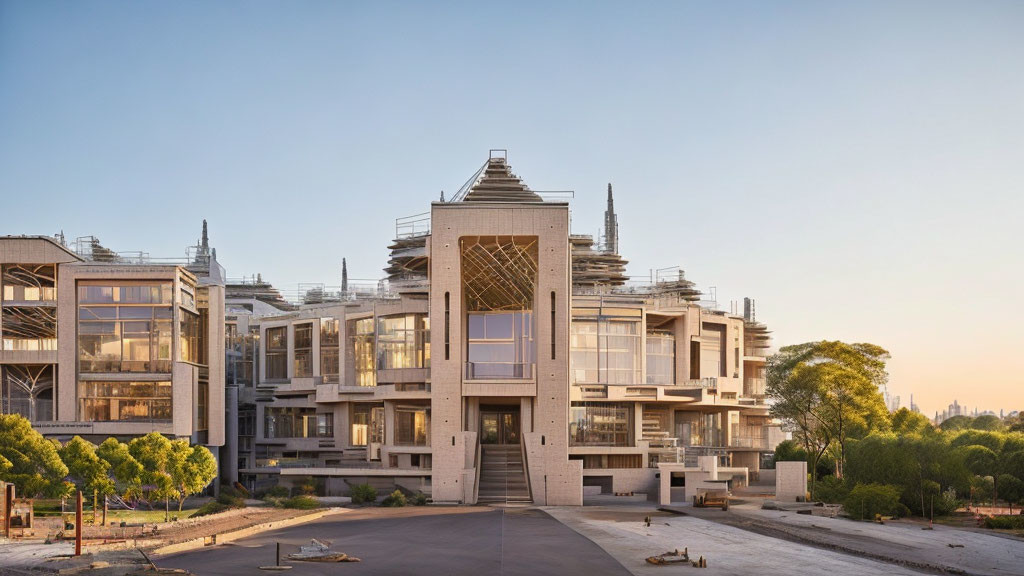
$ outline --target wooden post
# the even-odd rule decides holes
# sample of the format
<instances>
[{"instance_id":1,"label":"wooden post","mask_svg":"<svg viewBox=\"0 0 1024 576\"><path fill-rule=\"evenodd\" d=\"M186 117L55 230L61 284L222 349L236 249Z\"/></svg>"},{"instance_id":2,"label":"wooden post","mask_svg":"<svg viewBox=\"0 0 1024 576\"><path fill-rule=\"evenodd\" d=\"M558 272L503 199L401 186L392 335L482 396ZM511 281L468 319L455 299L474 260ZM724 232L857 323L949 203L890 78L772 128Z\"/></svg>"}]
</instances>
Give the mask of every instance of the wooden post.
<instances>
[{"instance_id":1,"label":"wooden post","mask_svg":"<svg viewBox=\"0 0 1024 576\"><path fill-rule=\"evenodd\" d=\"M82 536L82 530L83 524L82 520L83 512L83 497L81 491L77 491L76 502L75 540L75 556L81 556Z\"/></svg>"},{"instance_id":2,"label":"wooden post","mask_svg":"<svg viewBox=\"0 0 1024 576\"><path fill-rule=\"evenodd\" d=\"M276 557L275 566L280 566L280 542L276 542Z\"/></svg>"},{"instance_id":3,"label":"wooden post","mask_svg":"<svg viewBox=\"0 0 1024 576\"><path fill-rule=\"evenodd\" d=\"M14 484L7 483L5 487L4 500L4 534L6 538L10 538L11 534L11 515L13 511L13 501L15 497L15 488Z\"/></svg>"},{"instance_id":4,"label":"wooden post","mask_svg":"<svg viewBox=\"0 0 1024 576\"><path fill-rule=\"evenodd\" d=\"M108 496L105 494L103 504L102 521L102 525L105 526L107 525L108 500Z\"/></svg>"},{"instance_id":5,"label":"wooden post","mask_svg":"<svg viewBox=\"0 0 1024 576\"><path fill-rule=\"evenodd\" d=\"M97 523L98 503L98 490L94 489L93 502L92 516L92 520L94 527Z\"/></svg>"}]
</instances>

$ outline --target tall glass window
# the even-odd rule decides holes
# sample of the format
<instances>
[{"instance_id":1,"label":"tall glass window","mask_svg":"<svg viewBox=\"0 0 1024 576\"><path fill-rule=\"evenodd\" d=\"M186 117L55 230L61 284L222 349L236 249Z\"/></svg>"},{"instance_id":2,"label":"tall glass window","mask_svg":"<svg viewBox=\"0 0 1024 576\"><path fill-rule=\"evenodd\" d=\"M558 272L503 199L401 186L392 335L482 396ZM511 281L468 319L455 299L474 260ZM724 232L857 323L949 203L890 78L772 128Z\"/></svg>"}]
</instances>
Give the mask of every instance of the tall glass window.
<instances>
[{"instance_id":1,"label":"tall glass window","mask_svg":"<svg viewBox=\"0 0 1024 576\"><path fill-rule=\"evenodd\" d=\"M312 341L313 327L312 323L304 323L294 325L294 377L312 377L313 373L312 358Z\"/></svg>"},{"instance_id":2,"label":"tall glass window","mask_svg":"<svg viewBox=\"0 0 1024 576\"><path fill-rule=\"evenodd\" d=\"M82 381L78 384L81 420L89 422L98 421L170 421L172 417L172 386L170 381L154 382L116 382Z\"/></svg>"},{"instance_id":3,"label":"tall glass window","mask_svg":"<svg viewBox=\"0 0 1024 576\"><path fill-rule=\"evenodd\" d=\"M376 372L374 346L375 335L373 317L354 321L353 346L356 383L359 386L376 386Z\"/></svg>"},{"instance_id":4,"label":"tall glass window","mask_svg":"<svg viewBox=\"0 0 1024 576\"><path fill-rule=\"evenodd\" d=\"M647 378L645 383L657 385L671 385L675 383L675 338L673 333L669 331L648 331L646 347L647 354L646 359Z\"/></svg>"},{"instance_id":5,"label":"tall glass window","mask_svg":"<svg viewBox=\"0 0 1024 576\"><path fill-rule=\"evenodd\" d=\"M269 380L278 380L287 378L287 327L281 326L281 327L266 328L266 378Z\"/></svg>"},{"instance_id":6,"label":"tall glass window","mask_svg":"<svg viewBox=\"0 0 1024 576\"><path fill-rule=\"evenodd\" d=\"M395 410L395 441L397 445L424 446L429 446L429 407L398 406Z\"/></svg>"},{"instance_id":7,"label":"tall glass window","mask_svg":"<svg viewBox=\"0 0 1024 576\"><path fill-rule=\"evenodd\" d=\"M199 363L200 357L200 315L182 309L179 334L180 342L181 358L183 362Z\"/></svg>"},{"instance_id":8,"label":"tall glass window","mask_svg":"<svg viewBox=\"0 0 1024 576\"><path fill-rule=\"evenodd\" d=\"M78 327L79 371L85 373L108 372L150 372L169 373L171 369L171 342L173 310L171 304L171 284L154 285L79 285L79 323Z\"/></svg>"},{"instance_id":9,"label":"tall glass window","mask_svg":"<svg viewBox=\"0 0 1024 576\"><path fill-rule=\"evenodd\" d=\"M588 402L572 402L570 410L569 433L571 446L602 446L625 447L631 446L631 434L633 426L633 405L628 403Z\"/></svg>"},{"instance_id":10,"label":"tall glass window","mask_svg":"<svg viewBox=\"0 0 1024 576\"><path fill-rule=\"evenodd\" d=\"M383 443L384 435L384 408L382 404L360 403L355 403L352 407L350 445L355 446L366 446L370 443L378 444Z\"/></svg>"},{"instance_id":11,"label":"tall glass window","mask_svg":"<svg viewBox=\"0 0 1024 576\"><path fill-rule=\"evenodd\" d=\"M724 445L724 437L722 425L722 418L720 413L703 413L691 411L676 411L675 416L676 434L683 446L717 447Z\"/></svg>"},{"instance_id":12,"label":"tall glass window","mask_svg":"<svg viewBox=\"0 0 1024 576\"><path fill-rule=\"evenodd\" d=\"M408 315L379 317L377 321L377 369L388 369L423 368L429 367L430 353L430 343L429 320L425 314L406 314Z\"/></svg>"},{"instance_id":13,"label":"tall glass window","mask_svg":"<svg viewBox=\"0 0 1024 576\"><path fill-rule=\"evenodd\" d=\"M321 375L324 383L335 383L339 382L340 365L339 360L340 350L339 346L340 342L339 330L340 324L339 319L329 318L321 318L320 323L320 349Z\"/></svg>"},{"instance_id":14,"label":"tall glass window","mask_svg":"<svg viewBox=\"0 0 1024 576\"><path fill-rule=\"evenodd\" d=\"M508 378L531 378L533 374L535 347L533 330L532 313L528 311L514 312L472 312L467 315L468 335L468 360L466 378L471 379Z\"/></svg>"},{"instance_id":15,"label":"tall glass window","mask_svg":"<svg viewBox=\"0 0 1024 576\"><path fill-rule=\"evenodd\" d=\"M573 383L580 384L601 384L628 385L641 383L641 340L639 310L635 319L604 316L573 319L570 334L570 367Z\"/></svg>"}]
</instances>

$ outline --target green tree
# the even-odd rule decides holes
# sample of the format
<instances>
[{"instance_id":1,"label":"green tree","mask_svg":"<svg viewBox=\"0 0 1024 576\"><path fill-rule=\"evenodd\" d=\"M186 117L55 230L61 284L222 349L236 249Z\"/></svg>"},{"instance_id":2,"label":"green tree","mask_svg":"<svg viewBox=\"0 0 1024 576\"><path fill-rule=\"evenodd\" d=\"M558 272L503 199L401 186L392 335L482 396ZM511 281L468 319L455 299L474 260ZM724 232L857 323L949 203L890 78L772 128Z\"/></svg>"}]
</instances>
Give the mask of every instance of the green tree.
<instances>
[{"instance_id":1,"label":"green tree","mask_svg":"<svg viewBox=\"0 0 1024 576\"><path fill-rule=\"evenodd\" d=\"M1009 474L1000 474L998 482L1003 499L1010 505L1010 514L1013 514L1013 504L1024 504L1024 482L1017 477Z\"/></svg>"},{"instance_id":2,"label":"green tree","mask_svg":"<svg viewBox=\"0 0 1024 576\"><path fill-rule=\"evenodd\" d=\"M970 429L974 419L968 416L958 415L959 416L954 416L945 420L939 424L939 428L944 431L955 431L967 429Z\"/></svg>"},{"instance_id":3,"label":"green tree","mask_svg":"<svg viewBox=\"0 0 1024 576\"><path fill-rule=\"evenodd\" d=\"M0 455L7 463L0 463L0 479L13 483L18 493L24 496L33 497L43 496L57 498L71 494L72 485L64 481L68 474L68 469L59 457L56 446L31 427L30 422L18 414L0 415Z\"/></svg>"},{"instance_id":4,"label":"green tree","mask_svg":"<svg viewBox=\"0 0 1024 576\"><path fill-rule=\"evenodd\" d=\"M216 478L218 470L216 461L211 452L204 446L191 446L187 440L179 439L171 442L171 453L168 460L169 466L168 470L177 492L179 511L181 511L185 500L188 496L201 492Z\"/></svg>"},{"instance_id":5,"label":"green tree","mask_svg":"<svg viewBox=\"0 0 1024 576\"><path fill-rule=\"evenodd\" d=\"M100 444L96 451L98 457L109 464L108 471L114 485L114 492L125 498L134 499L141 497L143 467L131 454L127 445L112 437Z\"/></svg>"},{"instance_id":6,"label":"green tree","mask_svg":"<svg viewBox=\"0 0 1024 576\"><path fill-rule=\"evenodd\" d=\"M1024 432L1024 411L1018 411L1016 415L1007 417L1004 421L1008 431L1015 432Z\"/></svg>"},{"instance_id":7,"label":"green tree","mask_svg":"<svg viewBox=\"0 0 1024 576\"><path fill-rule=\"evenodd\" d=\"M892 431L900 435L915 433L924 433L933 429L933 426L926 416L917 412L912 411L904 407L893 413L891 417L891 425Z\"/></svg>"},{"instance_id":8,"label":"green tree","mask_svg":"<svg viewBox=\"0 0 1024 576\"><path fill-rule=\"evenodd\" d=\"M169 470L171 465L172 449L171 441L159 433L152 432L144 436L135 438L128 444L130 455L142 465L141 484L142 496L151 506L154 501L164 500L166 507L170 499L178 497L178 492Z\"/></svg>"},{"instance_id":9,"label":"green tree","mask_svg":"<svg viewBox=\"0 0 1024 576\"><path fill-rule=\"evenodd\" d=\"M979 445L972 445L962 448L965 464L970 471L980 477L992 479L992 493L993 505L998 501L998 493L999 459L996 453L987 447Z\"/></svg>"},{"instance_id":10,"label":"green tree","mask_svg":"<svg viewBox=\"0 0 1024 576\"><path fill-rule=\"evenodd\" d=\"M977 430L984 430L997 432L1005 430L1005 426L1000 418L994 415L988 414L975 417L971 424L971 428Z\"/></svg>"},{"instance_id":11,"label":"green tree","mask_svg":"<svg viewBox=\"0 0 1024 576\"><path fill-rule=\"evenodd\" d=\"M1006 439L1004 435L996 432L968 429L954 433L951 440L950 445L955 448L977 445L983 446L997 453L1001 451Z\"/></svg>"},{"instance_id":12,"label":"green tree","mask_svg":"<svg viewBox=\"0 0 1024 576\"><path fill-rule=\"evenodd\" d=\"M767 367L768 393L773 402L772 414L793 425L815 468L826 450L832 450L835 456L837 477L843 478L847 444L850 439L862 436L873 430L888 430L889 418L879 387L887 381L885 363L889 356L887 350L872 344L822 341L784 347L769 359Z\"/></svg>"},{"instance_id":13,"label":"green tree","mask_svg":"<svg viewBox=\"0 0 1024 576\"><path fill-rule=\"evenodd\" d=\"M68 478L77 488L87 495L92 495L95 491L104 496L114 493L114 484L108 474L110 464L97 456L95 446L91 443L76 435L58 450L59 456L68 469Z\"/></svg>"}]
</instances>

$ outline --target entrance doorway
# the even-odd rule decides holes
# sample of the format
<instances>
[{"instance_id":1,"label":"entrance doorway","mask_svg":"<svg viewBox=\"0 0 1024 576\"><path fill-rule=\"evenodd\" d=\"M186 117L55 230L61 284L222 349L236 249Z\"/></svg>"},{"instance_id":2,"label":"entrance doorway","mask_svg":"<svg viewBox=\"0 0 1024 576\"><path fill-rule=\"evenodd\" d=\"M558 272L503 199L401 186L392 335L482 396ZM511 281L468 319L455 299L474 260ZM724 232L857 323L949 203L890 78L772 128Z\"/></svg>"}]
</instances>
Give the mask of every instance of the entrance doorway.
<instances>
[{"instance_id":1,"label":"entrance doorway","mask_svg":"<svg viewBox=\"0 0 1024 576\"><path fill-rule=\"evenodd\" d=\"M481 413L480 440L482 444L501 444L505 445L512 444L518 445L520 441L520 415L518 407L481 407Z\"/></svg>"}]
</instances>

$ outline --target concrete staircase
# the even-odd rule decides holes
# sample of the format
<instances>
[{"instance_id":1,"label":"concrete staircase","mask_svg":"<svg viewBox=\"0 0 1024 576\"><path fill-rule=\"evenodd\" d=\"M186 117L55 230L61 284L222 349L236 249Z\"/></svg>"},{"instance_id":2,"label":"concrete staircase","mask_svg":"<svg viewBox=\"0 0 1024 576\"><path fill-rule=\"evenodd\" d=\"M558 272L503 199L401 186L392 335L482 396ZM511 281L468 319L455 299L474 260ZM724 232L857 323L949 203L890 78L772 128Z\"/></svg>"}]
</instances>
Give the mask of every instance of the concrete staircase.
<instances>
[{"instance_id":1,"label":"concrete staircase","mask_svg":"<svg viewBox=\"0 0 1024 576\"><path fill-rule=\"evenodd\" d=\"M497 502L512 503L528 503L532 501L530 494L520 444L509 445L485 444L481 446L481 465L478 492L478 503L493 503Z\"/></svg>"}]
</instances>

